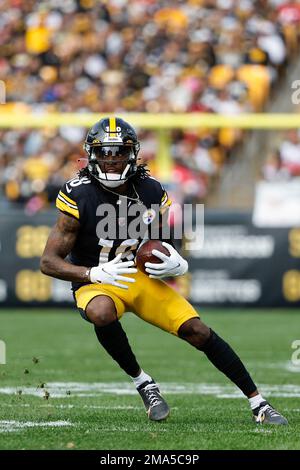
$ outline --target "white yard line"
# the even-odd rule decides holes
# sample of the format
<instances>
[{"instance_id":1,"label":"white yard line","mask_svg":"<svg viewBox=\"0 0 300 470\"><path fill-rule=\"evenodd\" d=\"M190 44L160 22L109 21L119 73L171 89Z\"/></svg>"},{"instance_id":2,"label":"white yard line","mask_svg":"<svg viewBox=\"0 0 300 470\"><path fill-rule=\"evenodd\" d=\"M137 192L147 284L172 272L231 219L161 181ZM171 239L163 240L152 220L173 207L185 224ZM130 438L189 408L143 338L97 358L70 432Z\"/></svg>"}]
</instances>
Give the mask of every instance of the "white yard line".
<instances>
[{"instance_id":1,"label":"white yard line","mask_svg":"<svg viewBox=\"0 0 300 470\"><path fill-rule=\"evenodd\" d=\"M44 408L67 409L71 409L75 408L86 409L94 409L117 410L139 410L142 408L139 406L121 405L117 406L101 405L79 405L69 404L65 405L61 404L48 404L36 405L35 403L34 408ZM21 407L28 408L33 406L30 404L26 404L20 403L14 404L0 403L0 407L19 408ZM177 407L173 407L172 409L177 409Z\"/></svg>"},{"instance_id":2,"label":"white yard line","mask_svg":"<svg viewBox=\"0 0 300 470\"><path fill-rule=\"evenodd\" d=\"M283 368L288 371L291 372L298 373L296 372L300 373L300 365L296 365L291 362L292 361L288 361L285 363L283 363Z\"/></svg>"},{"instance_id":3,"label":"white yard line","mask_svg":"<svg viewBox=\"0 0 300 470\"><path fill-rule=\"evenodd\" d=\"M73 424L68 421L60 421L38 422L27 421L5 420L0 420L0 433L14 432L25 429L37 427L42 427L40 428L47 427L58 427L73 426Z\"/></svg>"},{"instance_id":4,"label":"white yard line","mask_svg":"<svg viewBox=\"0 0 300 470\"><path fill-rule=\"evenodd\" d=\"M278 361L272 362L270 359L270 361L266 358L265 362L260 360L258 361L247 360L247 367L250 369L254 370L263 369L263 370L270 369L280 371L284 370L285 371L295 373L300 373L300 365L292 364L294 363L290 360L284 361Z\"/></svg>"},{"instance_id":5,"label":"white yard line","mask_svg":"<svg viewBox=\"0 0 300 470\"><path fill-rule=\"evenodd\" d=\"M50 398L94 397L105 394L112 395L136 395L136 391L133 385L128 382L112 383L95 383L73 382L52 382L46 384L44 389L29 387L0 387L0 394L15 395L22 390L22 396L30 396L43 397L46 389L50 394ZM202 383L161 383L160 386L162 392L166 394L189 395L189 394L200 395L208 395L215 396L219 398L242 398L243 394L235 387L230 384L225 385ZM285 384L279 385L261 384L260 389L265 396L280 397L286 397L284 398L295 397L300 398L300 385Z\"/></svg>"}]
</instances>

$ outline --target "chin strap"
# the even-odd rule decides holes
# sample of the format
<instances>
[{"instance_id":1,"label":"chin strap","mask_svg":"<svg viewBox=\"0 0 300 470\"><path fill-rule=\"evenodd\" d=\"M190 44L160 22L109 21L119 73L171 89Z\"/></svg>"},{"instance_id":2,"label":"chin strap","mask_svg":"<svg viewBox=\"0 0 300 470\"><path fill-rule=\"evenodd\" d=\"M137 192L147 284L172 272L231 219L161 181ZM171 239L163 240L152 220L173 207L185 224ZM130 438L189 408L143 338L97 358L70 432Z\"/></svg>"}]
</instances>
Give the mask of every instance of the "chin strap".
<instances>
[{"instance_id":1,"label":"chin strap","mask_svg":"<svg viewBox=\"0 0 300 470\"><path fill-rule=\"evenodd\" d=\"M121 180L111 180L101 179L96 177L97 180L104 186L110 188L115 188L120 186L125 183L128 179L128 178Z\"/></svg>"},{"instance_id":2,"label":"chin strap","mask_svg":"<svg viewBox=\"0 0 300 470\"><path fill-rule=\"evenodd\" d=\"M130 168L130 164L128 163L125 168L122 174L114 173L108 173L102 172L99 165L98 164L90 165L89 166L90 171L92 171L93 176L102 184L107 187L114 188L115 188L121 185L127 181L128 177L126 177L127 174Z\"/></svg>"}]
</instances>

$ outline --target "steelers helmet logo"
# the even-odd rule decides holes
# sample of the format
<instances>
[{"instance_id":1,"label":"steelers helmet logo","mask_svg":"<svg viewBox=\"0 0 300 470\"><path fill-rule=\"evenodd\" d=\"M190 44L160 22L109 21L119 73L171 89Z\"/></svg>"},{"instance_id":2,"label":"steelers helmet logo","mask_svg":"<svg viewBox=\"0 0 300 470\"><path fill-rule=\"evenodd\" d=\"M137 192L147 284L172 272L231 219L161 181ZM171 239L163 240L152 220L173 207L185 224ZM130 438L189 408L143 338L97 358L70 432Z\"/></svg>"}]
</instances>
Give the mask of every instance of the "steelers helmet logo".
<instances>
[{"instance_id":1,"label":"steelers helmet logo","mask_svg":"<svg viewBox=\"0 0 300 470\"><path fill-rule=\"evenodd\" d=\"M150 208L151 209L148 209L144 212L142 217L143 221L146 225L149 225L154 219L156 215L156 214L155 210Z\"/></svg>"}]
</instances>

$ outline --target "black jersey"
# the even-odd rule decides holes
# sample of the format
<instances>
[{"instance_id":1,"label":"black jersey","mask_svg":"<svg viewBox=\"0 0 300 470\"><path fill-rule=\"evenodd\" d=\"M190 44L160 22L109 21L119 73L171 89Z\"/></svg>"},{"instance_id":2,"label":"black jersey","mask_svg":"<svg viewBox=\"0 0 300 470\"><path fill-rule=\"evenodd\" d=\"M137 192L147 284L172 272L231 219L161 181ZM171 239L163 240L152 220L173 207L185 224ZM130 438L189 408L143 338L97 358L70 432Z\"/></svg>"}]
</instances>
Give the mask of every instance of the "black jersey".
<instances>
[{"instance_id":1,"label":"black jersey","mask_svg":"<svg viewBox=\"0 0 300 470\"><path fill-rule=\"evenodd\" d=\"M123 260L134 260L139 245L144 238L148 238L149 230L152 224L156 223L161 212L171 204L166 191L158 181L148 176L128 184L128 190L125 195L116 194L113 190L102 186L95 178L86 176L70 180L64 184L56 199L56 205L59 210L78 219L80 223L80 227L76 242L69 256L69 261L76 265L91 267L110 261L121 252ZM74 291L85 283L72 283Z\"/></svg>"}]
</instances>

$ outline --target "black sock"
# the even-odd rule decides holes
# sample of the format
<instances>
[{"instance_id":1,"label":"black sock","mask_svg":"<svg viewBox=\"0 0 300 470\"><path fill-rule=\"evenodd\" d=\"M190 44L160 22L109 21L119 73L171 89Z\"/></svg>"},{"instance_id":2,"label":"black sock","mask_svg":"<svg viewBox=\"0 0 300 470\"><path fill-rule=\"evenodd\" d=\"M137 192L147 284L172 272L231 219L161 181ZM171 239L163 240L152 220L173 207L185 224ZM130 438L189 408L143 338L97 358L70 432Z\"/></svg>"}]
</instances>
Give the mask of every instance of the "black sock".
<instances>
[{"instance_id":1,"label":"black sock","mask_svg":"<svg viewBox=\"0 0 300 470\"><path fill-rule=\"evenodd\" d=\"M211 329L211 335L204 346L201 349L216 368L217 368L229 378L232 382L236 384L247 397L258 389L252 380L248 372L240 359L230 346Z\"/></svg>"},{"instance_id":2,"label":"black sock","mask_svg":"<svg viewBox=\"0 0 300 470\"><path fill-rule=\"evenodd\" d=\"M138 364L130 346L126 334L118 320L117 320L107 325L102 327L94 326L97 337L100 343L110 355L119 365L127 374L133 377L138 375L140 368L139 364Z\"/></svg>"}]
</instances>

